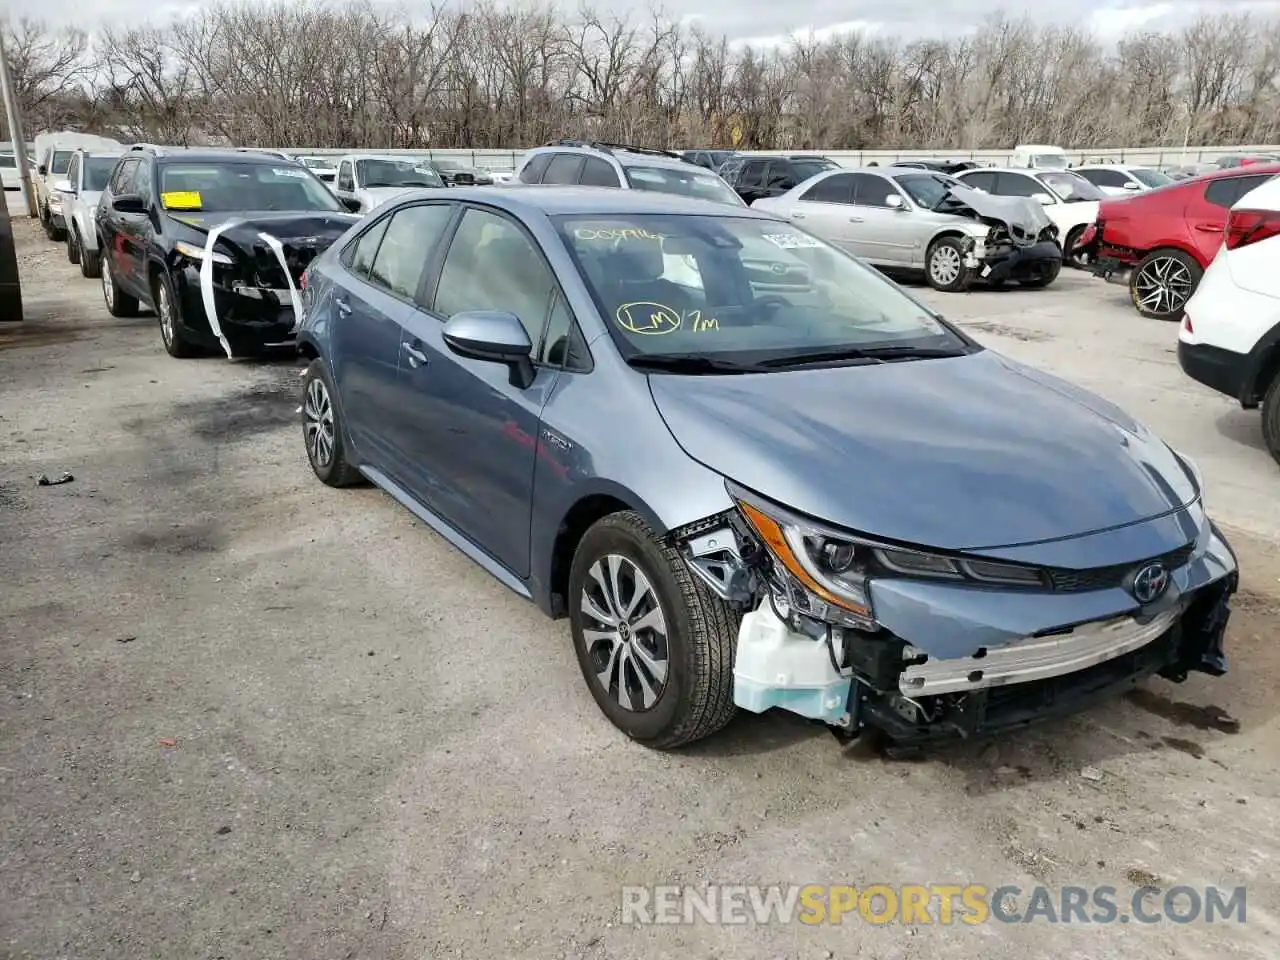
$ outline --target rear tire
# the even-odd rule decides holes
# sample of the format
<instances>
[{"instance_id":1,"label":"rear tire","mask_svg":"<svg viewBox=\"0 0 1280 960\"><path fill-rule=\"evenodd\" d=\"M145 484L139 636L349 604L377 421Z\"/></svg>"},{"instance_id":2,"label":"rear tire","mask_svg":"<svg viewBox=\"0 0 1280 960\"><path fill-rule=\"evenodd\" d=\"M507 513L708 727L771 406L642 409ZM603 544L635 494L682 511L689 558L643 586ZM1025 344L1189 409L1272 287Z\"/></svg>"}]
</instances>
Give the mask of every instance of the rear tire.
<instances>
[{"instance_id":1,"label":"rear tire","mask_svg":"<svg viewBox=\"0 0 1280 960\"><path fill-rule=\"evenodd\" d=\"M585 680L600 709L617 728L636 741L655 749L675 748L709 736L724 727L736 713L733 695L733 666L740 617L693 578L677 551L660 539L638 513L628 511L608 515L588 529L574 553L569 580L569 618L575 650Z\"/></svg>"},{"instance_id":2,"label":"rear tire","mask_svg":"<svg viewBox=\"0 0 1280 960\"><path fill-rule=\"evenodd\" d=\"M1261 418L1262 434L1265 446L1275 461L1280 465L1280 370L1272 380L1265 393L1261 406Z\"/></svg>"},{"instance_id":3,"label":"rear tire","mask_svg":"<svg viewBox=\"0 0 1280 960\"><path fill-rule=\"evenodd\" d=\"M114 277L114 272L109 259L102 259L101 264L101 275L104 298L108 311L112 316L121 318L137 316L139 311L139 302L136 298L121 291Z\"/></svg>"},{"instance_id":4,"label":"rear tire","mask_svg":"<svg viewBox=\"0 0 1280 960\"><path fill-rule=\"evenodd\" d=\"M1181 250L1165 248L1150 252L1133 270L1129 282L1130 295L1136 310L1144 317L1176 322L1181 320L1186 304L1194 293L1204 272L1196 260Z\"/></svg>"},{"instance_id":5,"label":"rear tire","mask_svg":"<svg viewBox=\"0 0 1280 960\"><path fill-rule=\"evenodd\" d=\"M322 362L316 359L311 361L304 378L303 399L303 438L309 462L317 478L327 485L336 488L353 486L364 482L364 476L348 461L345 446L345 431L334 399L335 391Z\"/></svg>"}]
</instances>

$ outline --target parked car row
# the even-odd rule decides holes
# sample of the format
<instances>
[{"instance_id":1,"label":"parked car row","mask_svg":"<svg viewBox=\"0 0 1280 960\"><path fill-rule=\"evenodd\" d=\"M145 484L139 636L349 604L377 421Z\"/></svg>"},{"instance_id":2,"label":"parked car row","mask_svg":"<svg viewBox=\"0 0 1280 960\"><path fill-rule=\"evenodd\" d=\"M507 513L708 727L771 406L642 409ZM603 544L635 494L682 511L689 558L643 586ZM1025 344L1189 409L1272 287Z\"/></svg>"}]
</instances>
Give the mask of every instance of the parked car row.
<instances>
[{"instance_id":1,"label":"parked car row","mask_svg":"<svg viewBox=\"0 0 1280 960\"><path fill-rule=\"evenodd\" d=\"M305 454L317 479L334 487L372 481L514 592L567 621L586 686L606 717L631 738L660 749L710 736L739 710L780 708L828 725L844 739L877 729L899 746L1014 727L1076 708L1145 677L1224 672L1223 633L1238 578L1234 555L1206 513L1197 467L1104 400L988 350L866 263L1004 279L1045 286L1062 266L1059 227L1040 198L981 191L946 173L911 167L850 170L822 164L783 194L747 202L714 172L658 150L560 141L528 152L512 187L445 186L418 162L356 153L339 160L332 190L303 162L263 152L136 146L117 154L94 205L94 151L72 151L73 195L93 211L104 301L116 317L154 309L165 350L179 358L217 350L234 357L284 346L308 359L299 414ZM1067 205L1056 173L1022 173Z\"/></svg>"}]
</instances>

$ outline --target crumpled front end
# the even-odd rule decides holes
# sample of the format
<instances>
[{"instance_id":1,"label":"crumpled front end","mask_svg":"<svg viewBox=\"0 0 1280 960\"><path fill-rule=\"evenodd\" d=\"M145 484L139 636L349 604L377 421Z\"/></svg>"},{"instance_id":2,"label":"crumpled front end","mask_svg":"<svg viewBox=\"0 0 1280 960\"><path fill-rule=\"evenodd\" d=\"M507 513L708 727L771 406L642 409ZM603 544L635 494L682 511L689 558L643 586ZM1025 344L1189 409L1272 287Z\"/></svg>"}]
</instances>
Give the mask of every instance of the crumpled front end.
<instances>
[{"instance_id":1,"label":"crumpled front end","mask_svg":"<svg viewBox=\"0 0 1280 960\"><path fill-rule=\"evenodd\" d=\"M730 485L736 509L673 534L690 568L711 590L743 612L735 660L734 693L737 706L755 712L779 707L826 723L850 738L875 728L899 744L990 733L1069 713L1155 675L1180 683L1191 671L1220 676L1227 669L1223 637L1239 575L1234 554L1198 503L1147 523L1144 532L1107 531L1087 536L1087 550L1046 551L1038 564L1035 546L968 555L882 542L826 527ZM1091 566L1054 566L1068 555L1095 557Z\"/></svg>"},{"instance_id":2,"label":"crumpled front end","mask_svg":"<svg viewBox=\"0 0 1280 960\"><path fill-rule=\"evenodd\" d=\"M993 196L958 184L952 186L935 211L977 221L988 228L985 238L967 237L965 265L974 276L988 282L1029 281L1053 278L1061 268L1063 253L1058 229L1039 204L1026 198Z\"/></svg>"},{"instance_id":3,"label":"crumpled front end","mask_svg":"<svg viewBox=\"0 0 1280 960\"><path fill-rule=\"evenodd\" d=\"M170 274L176 277L185 326L215 341L229 357L290 345L302 318L301 280L308 266L356 221L355 217L310 214L228 220L210 229L201 248L178 244Z\"/></svg>"}]
</instances>

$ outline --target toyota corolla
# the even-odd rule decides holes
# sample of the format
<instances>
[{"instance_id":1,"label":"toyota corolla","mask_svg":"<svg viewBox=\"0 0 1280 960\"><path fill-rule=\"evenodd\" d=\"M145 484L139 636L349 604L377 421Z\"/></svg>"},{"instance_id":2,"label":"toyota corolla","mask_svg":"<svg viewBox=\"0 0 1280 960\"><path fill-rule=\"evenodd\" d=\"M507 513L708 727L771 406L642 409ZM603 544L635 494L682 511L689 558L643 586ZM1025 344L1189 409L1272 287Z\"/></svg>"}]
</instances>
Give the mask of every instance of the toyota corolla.
<instances>
[{"instance_id":1,"label":"toyota corolla","mask_svg":"<svg viewBox=\"0 0 1280 960\"><path fill-rule=\"evenodd\" d=\"M586 685L606 717L634 740L668 749L715 733L736 711L792 710L849 737L876 728L898 744L999 731L1076 708L1157 674L1171 681L1226 671L1222 638L1238 576L1234 554L1206 513L1198 468L1111 403L984 347L871 268L800 229L758 211L636 191L516 187L416 191L380 207L313 262L308 271L299 347L310 360L300 410L306 453L319 480L336 487L371 480L510 589L568 623Z\"/></svg>"}]
</instances>

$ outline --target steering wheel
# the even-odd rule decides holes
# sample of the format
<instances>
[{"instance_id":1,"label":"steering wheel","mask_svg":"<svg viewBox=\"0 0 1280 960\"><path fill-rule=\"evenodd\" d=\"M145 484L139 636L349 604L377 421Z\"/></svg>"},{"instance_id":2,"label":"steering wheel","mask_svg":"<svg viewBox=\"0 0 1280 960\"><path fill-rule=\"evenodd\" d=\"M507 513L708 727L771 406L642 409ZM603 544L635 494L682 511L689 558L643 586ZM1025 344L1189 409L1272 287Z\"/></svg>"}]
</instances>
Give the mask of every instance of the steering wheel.
<instances>
[{"instance_id":1,"label":"steering wheel","mask_svg":"<svg viewBox=\"0 0 1280 960\"><path fill-rule=\"evenodd\" d=\"M771 314L778 309L783 308L787 308L795 306L787 298L780 295L767 295L762 297L756 298L752 301L752 306L759 309L767 314Z\"/></svg>"}]
</instances>

